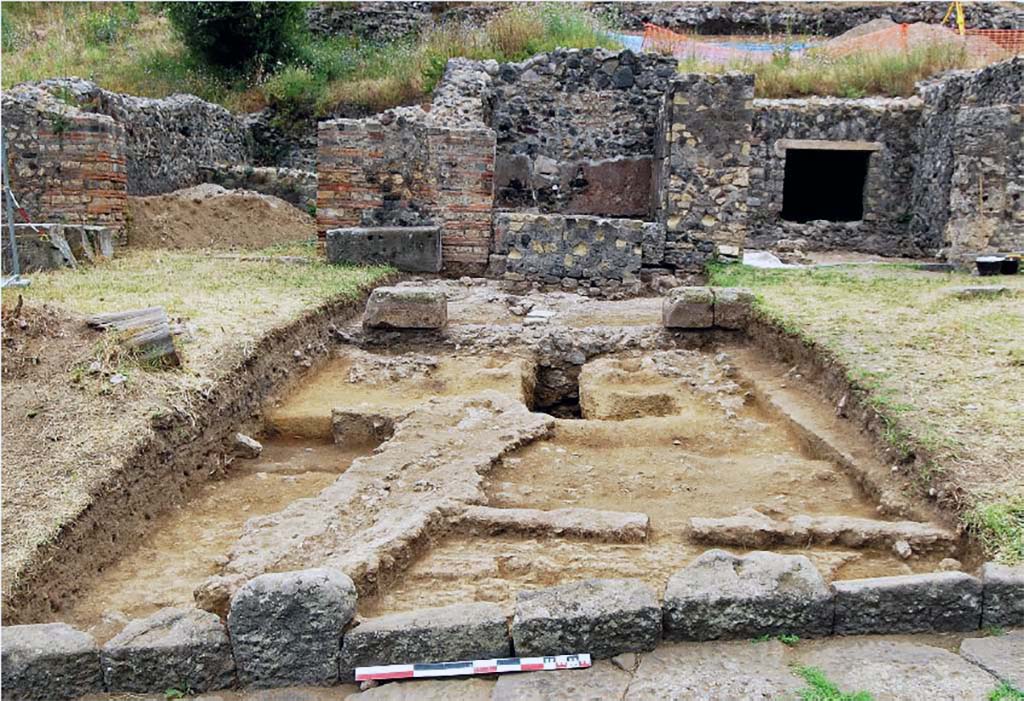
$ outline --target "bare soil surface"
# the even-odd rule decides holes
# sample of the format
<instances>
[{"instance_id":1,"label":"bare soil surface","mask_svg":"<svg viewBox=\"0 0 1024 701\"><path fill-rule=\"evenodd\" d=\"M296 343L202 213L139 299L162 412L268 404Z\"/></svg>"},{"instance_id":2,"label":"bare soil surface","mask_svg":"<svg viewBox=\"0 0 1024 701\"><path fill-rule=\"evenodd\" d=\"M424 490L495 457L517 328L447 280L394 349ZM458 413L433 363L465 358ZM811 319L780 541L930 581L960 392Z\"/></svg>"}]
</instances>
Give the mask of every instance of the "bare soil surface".
<instances>
[{"instance_id":1,"label":"bare soil surface","mask_svg":"<svg viewBox=\"0 0 1024 701\"><path fill-rule=\"evenodd\" d=\"M315 221L309 214L276 197L247 190L228 190L218 185L208 183L161 195L128 198L130 219L129 244L137 248L178 249L257 249L279 244L308 240L316 236Z\"/></svg>"}]
</instances>

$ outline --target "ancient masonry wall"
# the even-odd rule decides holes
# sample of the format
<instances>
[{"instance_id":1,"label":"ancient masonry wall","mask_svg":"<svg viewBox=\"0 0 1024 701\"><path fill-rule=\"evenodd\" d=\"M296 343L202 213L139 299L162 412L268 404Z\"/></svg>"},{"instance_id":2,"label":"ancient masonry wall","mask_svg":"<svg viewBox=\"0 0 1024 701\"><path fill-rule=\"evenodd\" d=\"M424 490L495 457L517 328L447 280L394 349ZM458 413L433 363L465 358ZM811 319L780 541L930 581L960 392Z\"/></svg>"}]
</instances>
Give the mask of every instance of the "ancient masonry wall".
<instances>
[{"instance_id":1,"label":"ancient masonry wall","mask_svg":"<svg viewBox=\"0 0 1024 701\"><path fill-rule=\"evenodd\" d=\"M28 87L4 92L2 105L8 162L15 195L34 221L108 226L113 232L115 240L124 241L127 198L126 138L124 127L108 116L89 113L66 104L39 88Z\"/></svg>"},{"instance_id":2,"label":"ancient masonry wall","mask_svg":"<svg viewBox=\"0 0 1024 701\"><path fill-rule=\"evenodd\" d=\"M406 110L366 120L332 120L319 124L317 216L318 234L323 241L328 229L351 227L438 225L441 229L445 270L451 273L484 272L490 248L494 163L494 132L482 125L450 128L433 124L421 110Z\"/></svg>"},{"instance_id":3,"label":"ancient masonry wall","mask_svg":"<svg viewBox=\"0 0 1024 701\"><path fill-rule=\"evenodd\" d=\"M799 247L804 250L852 249L886 255L920 255L926 252L910 231L911 195L914 172L915 138L921 110L920 99L861 99L811 98L811 99L754 100L753 131L754 167L751 172L751 226L748 243L755 247L772 247L782 240L803 240ZM849 222L818 221L802 223L782 220L783 190L787 151L793 148L860 150L869 154L868 172L864 187L864 214L862 220Z\"/></svg>"},{"instance_id":4,"label":"ancient masonry wall","mask_svg":"<svg viewBox=\"0 0 1024 701\"><path fill-rule=\"evenodd\" d=\"M749 221L754 76L731 73L723 76L692 74L681 76L671 82L660 117L659 144L656 157L657 201L658 220L666 225L664 263L687 272L702 272L705 263L718 253L736 255L743 246Z\"/></svg>"},{"instance_id":5,"label":"ancient masonry wall","mask_svg":"<svg viewBox=\"0 0 1024 701\"><path fill-rule=\"evenodd\" d=\"M490 122L497 134L497 161L496 204L503 209L534 209L545 212L650 218L651 202L651 161L654 151L657 118L669 81L676 72L676 59L650 54L589 49L585 50L558 50L517 63L501 65L495 72L486 100Z\"/></svg>"},{"instance_id":6,"label":"ancient masonry wall","mask_svg":"<svg viewBox=\"0 0 1024 701\"><path fill-rule=\"evenodd\" d=\"M957 72L923 85L918 89L924 105L917 141L916 175L912 194L914 217L910 225L912 235L935 249L942 247L949 259L962 262L972 254L992 250L1020 250L1024 245L1024 147L1021 125L1024 100L1024 58L1016 58L973 72Z\"/></svg>"}]
</instances>

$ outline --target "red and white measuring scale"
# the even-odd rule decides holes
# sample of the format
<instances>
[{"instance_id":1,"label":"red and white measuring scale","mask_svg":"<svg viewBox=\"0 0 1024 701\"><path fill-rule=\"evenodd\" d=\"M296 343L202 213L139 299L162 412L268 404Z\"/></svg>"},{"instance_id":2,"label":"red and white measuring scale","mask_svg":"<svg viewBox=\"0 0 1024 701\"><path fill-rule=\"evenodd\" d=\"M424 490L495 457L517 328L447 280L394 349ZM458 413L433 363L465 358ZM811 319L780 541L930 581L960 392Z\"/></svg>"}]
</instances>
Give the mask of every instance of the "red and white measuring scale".
<instances>
[{"instance_id":1,"label":"red and white measuring scale","mask_svg":"<svg viewBox=\"0 0 1024 701\"><path fill-rule=\"evenodd\" d=\"M589 668L591 664L590 653L537 657L519 657L465 661L357 667L355 671L355 682L417 678L442 677L534 671L548 671Z\"/></svg>"}]
</instances>

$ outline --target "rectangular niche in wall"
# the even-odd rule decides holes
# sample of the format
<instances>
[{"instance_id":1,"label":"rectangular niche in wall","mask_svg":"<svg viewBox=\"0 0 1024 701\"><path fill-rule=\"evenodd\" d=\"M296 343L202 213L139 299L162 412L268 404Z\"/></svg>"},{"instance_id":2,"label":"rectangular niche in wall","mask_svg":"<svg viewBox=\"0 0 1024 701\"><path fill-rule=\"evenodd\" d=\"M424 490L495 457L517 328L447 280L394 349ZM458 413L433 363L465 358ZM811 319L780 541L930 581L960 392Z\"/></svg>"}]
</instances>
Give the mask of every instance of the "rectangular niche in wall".
<instances>
[{"instance_id":1,"label":"rectangular niche in wall","mask_svg":"<svg viewBox=\"0 0 1024 701\"><path fill-rule=\"evenodd\" d=\"M838 221L858 221L864 217L864 188L868 172L871 150L823 148L786 148L785 161L782 218L789 221L804 222L815 220Z\"/></svg>"}]
</instances>

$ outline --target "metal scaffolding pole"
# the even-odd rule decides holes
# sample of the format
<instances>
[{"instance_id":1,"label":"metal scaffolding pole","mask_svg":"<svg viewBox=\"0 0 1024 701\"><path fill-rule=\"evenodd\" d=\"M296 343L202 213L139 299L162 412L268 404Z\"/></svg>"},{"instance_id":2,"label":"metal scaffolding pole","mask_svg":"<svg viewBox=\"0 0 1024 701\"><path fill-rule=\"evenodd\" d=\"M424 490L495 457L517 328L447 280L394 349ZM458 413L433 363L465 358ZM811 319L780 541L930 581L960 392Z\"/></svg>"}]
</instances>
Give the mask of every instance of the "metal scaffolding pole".
<instances>
[{"instance_id":1,"label":"metal scaffolding pole","mask_svg":"<svg viewBox=\"0 0 1024 701\"><path fill-rule=\"evenodd\" d=\"M21 277L20 272L20 263L15 232L13 205L13 196L7 160L6 143L6 137L1 137L0 142L0 160L2 160L3 192L5 203L9 238L10 252L12 264L12 275L0 282L1 287L21 287L26 286L31 282Z\"/></svg>"}]
</instances>

